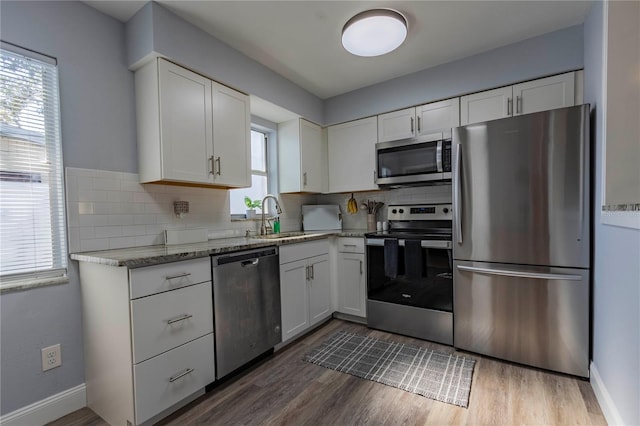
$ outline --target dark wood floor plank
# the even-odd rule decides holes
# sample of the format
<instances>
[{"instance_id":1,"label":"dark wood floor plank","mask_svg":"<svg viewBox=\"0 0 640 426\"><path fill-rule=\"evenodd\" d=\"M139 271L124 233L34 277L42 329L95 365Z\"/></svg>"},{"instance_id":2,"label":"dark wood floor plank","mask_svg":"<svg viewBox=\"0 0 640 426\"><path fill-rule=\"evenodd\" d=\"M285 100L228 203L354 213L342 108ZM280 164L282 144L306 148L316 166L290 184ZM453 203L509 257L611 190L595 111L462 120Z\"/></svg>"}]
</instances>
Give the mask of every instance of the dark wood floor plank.
<instances>
[{"instance_id":1,"label":"dark wood floor plank","mask_svg":"<svg viewBox=\"0 0 640 426\"><path fill-rule=\"evenodd\" d=\"M182 426L219 425L408 425L572 425L607 425L589 382L582 380L455 350L455 348L371 329L359 324L338 320L332 320L313 332L304 336L264 361L230 380L158 423L160 425ZM446 353L456 353L476 360L469 405L466 409L426 398L391 387L328 369L303 361L303 356L338 330L363 334L382 339L420 346ZM54 426L106 426L105 422L85 407L50 424Z\"/></svg>"}]
</instances>

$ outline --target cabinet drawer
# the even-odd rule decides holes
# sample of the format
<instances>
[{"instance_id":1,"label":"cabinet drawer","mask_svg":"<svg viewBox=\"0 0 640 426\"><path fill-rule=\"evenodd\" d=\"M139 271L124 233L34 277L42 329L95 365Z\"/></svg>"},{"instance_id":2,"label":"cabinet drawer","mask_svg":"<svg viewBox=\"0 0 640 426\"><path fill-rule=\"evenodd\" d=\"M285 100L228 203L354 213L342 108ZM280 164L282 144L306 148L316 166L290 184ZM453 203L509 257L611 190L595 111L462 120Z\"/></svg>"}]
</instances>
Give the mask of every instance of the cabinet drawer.
<instances>
[{"instance_id":1,"label":"cabinet drawer","mask_svg":"<svg viewBox=\"0 0 640 426\"><path fill-rule=\"evenodd\" d=\"M136 424L140 424L176 403L189 396L214 381L215 376L214 355L214 341L213 334L209 334L198 339L134 366L135 402Z\"/></svg>"},{"instance_id":2,"label":"cabinet drawer","mask_svg":"<svg viewBox=\"0 0 640 426\"><path fill-rule=\"evenodd\" d=\"M323 240L318 240L292 244L282 245L279 250L279 260L280 264L283 264L294 261L329 253L329 243L327 239L321 239Z\"/></svg>"},{"instance_id":3,"label":"cabinet drawer","mask_svg":"<svg viewBox=\"0 0 640 426\"><path fill-rule=\"evenodd\" d=\"M344 237L338 239L338 252L347 253L364 253L364 238L350 238Z\"/></svg>"},{"instance_id":4,"label":"cabinet drawer","mask_svg":"<svg viewBox=\"0 0 640 426\"><path fill-rule=\"evenodd\" d=\"M130 291L131 299L142 297L211 280L211 274L210 257L202 258L171 263L130 270Z\"/></svg>"},{"instance_id":5,"label":"cabinet drawer","mask_svg":"<svg viewBox=\"0 0 640 426\"><path fill-rule=\"evenodd\" d=\"M173 348L204 335L213 332L212 305L212 294L211 281L200 284L142 298L131 301L131 314L132 318L134 363L138 363Z\"/></svg>"}]
</instances>

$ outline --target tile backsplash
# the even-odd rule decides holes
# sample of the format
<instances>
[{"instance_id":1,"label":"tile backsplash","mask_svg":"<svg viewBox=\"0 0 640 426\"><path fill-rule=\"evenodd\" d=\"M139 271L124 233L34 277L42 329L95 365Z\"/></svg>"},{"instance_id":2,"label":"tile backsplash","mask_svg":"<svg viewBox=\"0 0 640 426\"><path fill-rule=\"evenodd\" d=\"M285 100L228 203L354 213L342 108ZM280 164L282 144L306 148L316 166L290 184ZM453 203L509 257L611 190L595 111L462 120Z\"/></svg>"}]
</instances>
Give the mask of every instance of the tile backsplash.
<instances>
[{"instance_id":1,"label":"tile backsplash","mask_svg":"<svg viewBox=\"0 0 640 426\"><path fill-rule=\"evenodd\" d=\"M255 233L259 228L259 221L230 220L229 190L156 184L140 184L138 174L66 167L65 172L69 252L79 252L164 244L164 229L207 228L209 238L243 236L248 229ZM346 205L351 193L334 194L280 194L279 198L283 213L280 217L282 232L301 230L301 204L339 204L343 211L343 229L366 229L366 213L361 211L354 215L347 214ZM376 200L386 203L375 220L386 221L386 207L391 204L420 203L451 203L451 185L446 185L420 187L353 193L359 205L366 200ZM174 201L189 201L189 212L181 218L174 215Z\"/></svg>"},{"instance_id":2,"label":"tile backsplash","mask_svg":"<svg viewBox=\"0 0 640 426\"><path fill-rule=\"evenodd\" d=\"M138 174L66 167L66 191L69 252L77 252L164 244L164 229L206 228L210 238L242 236L248 228L254 233L259 227L259 221L232 221L229 212L229 192L223 189L191 187L157 184L139 184ZM291 195L286 194L280 197L282 207L281 224L283 231L299 230L301 221L300 214L302 204L315 202L315 196ZM173 201L189 201L189 212L181 218L174 215Z\"/></svg>"},{"instance_id":3,"label":"tile backsplash","mask_svg":"<svg viewBox=\"0 0 640 426\"><path fill-rule=\"evenodd\" d=\"M353 194L359 206L366 200L376 200L384 203L383 207L377 214L376 221L387 221L387 206L394 204L408 204L451 203L451 185L433 185L431 186L421 186L387 190L364 192L357 192ZM367 216L366 211L361 210L356 214L352 215L347 213L346 204L352 193L342 193L338 194L327 194L319 195L316 200L318 204L339 204L343 213L343 229L365 229L367 226L366 218Z\"/></svg>"}]
</instances>

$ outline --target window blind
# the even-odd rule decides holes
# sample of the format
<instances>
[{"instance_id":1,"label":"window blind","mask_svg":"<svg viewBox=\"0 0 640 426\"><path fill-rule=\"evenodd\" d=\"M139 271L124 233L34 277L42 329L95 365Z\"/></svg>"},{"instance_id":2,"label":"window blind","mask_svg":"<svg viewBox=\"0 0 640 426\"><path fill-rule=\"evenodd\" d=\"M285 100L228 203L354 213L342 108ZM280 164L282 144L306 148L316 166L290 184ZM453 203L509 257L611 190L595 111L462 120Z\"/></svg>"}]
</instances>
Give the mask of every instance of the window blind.
<instances>
[{"instance_id":1,"label":"window blind","mask_svg":"<svg viewBox=\"0 0 640 426\"><path fill-rule=\"evenodd\" d=\"M44 61L33 56L7 50L4 43L0 51L0 286L33 281L49 280L66 275L67 260L60 129L60 121L57 67L49 61Z\"/></svg>"}]
</instances>

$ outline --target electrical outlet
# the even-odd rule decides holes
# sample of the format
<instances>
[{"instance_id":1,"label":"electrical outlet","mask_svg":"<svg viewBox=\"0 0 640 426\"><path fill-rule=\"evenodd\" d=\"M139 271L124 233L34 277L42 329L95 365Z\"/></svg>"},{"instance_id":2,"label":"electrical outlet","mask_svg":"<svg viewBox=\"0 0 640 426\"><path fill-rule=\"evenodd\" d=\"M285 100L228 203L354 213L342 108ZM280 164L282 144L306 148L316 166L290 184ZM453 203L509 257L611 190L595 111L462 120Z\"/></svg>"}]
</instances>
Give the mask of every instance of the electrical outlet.
<instances>
[{"instance_id":1,"label":"electrical outlet","mask_svg":"<svg viewBox=\"0 0 640 426\"><path fill-rule=\"evenodd\" d=\"M42 359L42 371L46 371L53 368L61 366L62 362L61 353L61 349L60 344L56 344L42 349L41 351Z\"/></svg>"}]
</instances>

